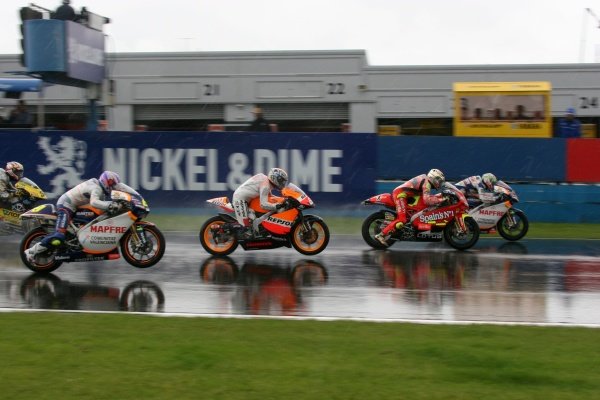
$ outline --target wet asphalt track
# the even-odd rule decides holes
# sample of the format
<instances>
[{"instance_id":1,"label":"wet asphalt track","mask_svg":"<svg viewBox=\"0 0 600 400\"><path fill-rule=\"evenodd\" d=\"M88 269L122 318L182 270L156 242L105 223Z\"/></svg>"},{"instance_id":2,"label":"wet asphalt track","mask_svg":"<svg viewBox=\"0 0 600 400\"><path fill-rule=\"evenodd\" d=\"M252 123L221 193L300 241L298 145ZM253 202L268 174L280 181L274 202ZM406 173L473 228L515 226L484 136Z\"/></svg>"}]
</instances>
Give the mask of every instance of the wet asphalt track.
<instances>
[{"instance_id":1,"label":"wet asphalt track","mask_svg":"<svg viewBox=\"0 0 600 400\"><path fill-rule=\"evenodd\" d=\"M454 323L478 322L600 326L600 240L523 240L512 244L501 239L483 237L473 249L467 252L458 252L441 243L398 243L386 251L371 250L359 236L333 236L328 248L318 256L308 257L286 248L273 250L246 252L239 248L228 258L213 258L202 249L195 234L168 232L166 255L157 266L144 270L131 267L122 260L91 263L64 264L51 275L35 275L21 264L17 251L19 236L5 237L0 247L0 310L19 309L35 309L150 312L220 316L286 316L316 318L337 318Z\"/></svg>"}]
</instances>

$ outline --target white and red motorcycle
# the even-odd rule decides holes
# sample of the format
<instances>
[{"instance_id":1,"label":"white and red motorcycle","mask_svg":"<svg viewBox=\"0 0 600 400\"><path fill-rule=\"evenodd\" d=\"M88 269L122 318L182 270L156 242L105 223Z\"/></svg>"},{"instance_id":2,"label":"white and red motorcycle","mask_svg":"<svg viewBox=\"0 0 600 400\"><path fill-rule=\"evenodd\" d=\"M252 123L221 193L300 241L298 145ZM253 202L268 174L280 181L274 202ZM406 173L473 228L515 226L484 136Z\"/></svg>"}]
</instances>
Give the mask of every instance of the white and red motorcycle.
<instances>
[{"instance_id":1,"label":"white and red motorcycle","mask_svg":"<svg viewBox=\"0 0 600 400\"><path fill-rule=\"evenodd\" d=\"M482 233L493 233L496 231L505 239L511 241L516 241L524 237L528 231L529 225L528 220L524 212L514 207L519 200L515 191L508 185L502 181L498 181L493 189L499 196L498 201L492 204L486 203L481 204L469 210L469 214L477 222Z\"/></svg>"},{"instance_id":2,"label":"white and red motorcycle","mask_svg":"<svg viewBox=\"0 0 600 400\"><path fill-rule=\"evenodd\" d=\"M67 229L66 238L62 244L42 252L35 256L33 263L27 260L24 251L42 240L45 236L54 232L57 216L56 207L52 204L43 204L22 214L20 218L37 220L40 226L28 232L23 238L20 245L20 252L23 263L32 271L47 273L55 270L64 262L82 262L120 259L119 248L124 259L130 264L139 268L149 267L157 263L165 253L165 239L159 229L152 223L141 220L150 212L146 202L141 196L119 191L112 191L111 200L119 204L121 209L116 213L110 214L87 205L76 211Z\"/></svg>"}]
</instances>

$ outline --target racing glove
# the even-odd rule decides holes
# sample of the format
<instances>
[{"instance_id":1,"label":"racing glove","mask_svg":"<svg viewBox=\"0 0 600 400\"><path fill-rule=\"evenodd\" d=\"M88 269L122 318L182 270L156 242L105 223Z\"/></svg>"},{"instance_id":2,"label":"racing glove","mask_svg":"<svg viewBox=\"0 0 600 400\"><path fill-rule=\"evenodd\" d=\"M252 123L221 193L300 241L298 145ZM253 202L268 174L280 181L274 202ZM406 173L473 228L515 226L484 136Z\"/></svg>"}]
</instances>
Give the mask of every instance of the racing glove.
<instances>
[{"instance_id":1,"label":"racing glove","mask_svg":"<svg viewBox=\"0 0 600 400\"><path fill-rule=\"evenodd\" d=\"M117 213L121 210L121 204L120 204L116 202L111 202L108 208L108 213L113 215Z\"/></svg>"}]
</instances>

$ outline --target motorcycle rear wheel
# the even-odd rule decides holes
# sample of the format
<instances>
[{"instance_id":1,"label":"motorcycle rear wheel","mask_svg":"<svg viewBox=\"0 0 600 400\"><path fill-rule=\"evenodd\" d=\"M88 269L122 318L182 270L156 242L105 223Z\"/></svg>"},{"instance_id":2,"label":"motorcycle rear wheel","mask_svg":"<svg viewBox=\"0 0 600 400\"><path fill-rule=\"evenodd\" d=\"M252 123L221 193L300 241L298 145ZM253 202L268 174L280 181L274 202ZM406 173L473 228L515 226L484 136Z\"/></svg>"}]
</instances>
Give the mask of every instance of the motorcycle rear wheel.
<instances>
[{"instance_id":1,"label":"motorcycle rear wheel","mask_svg":"<svg viewBox=\"0 0 600 400\"><path fill-rule=\"evenodd\" d=\"M35 257L35 261L33 262L28 261L24 253L28 249L42 240L48 233L41 227L37 227L28 232L22 239L19 247L19 251L22 262L32 271L40 273L49 273L57 269L62 265L62 261L55 261L55 253L54 249L50 249L39 254Z\"/></svg>"},{"instance_id":2,"label":"motorcycle rear wheel","mask_svg":"<svg viewBox=\"0 0 600 400\"><path fill-rule=\"evenodd\" d=\"M452 247L458 250L465 250L471 248L478 241L480 234L480 230L476 221L471 217L465 217L464 222L467 230L464 234L459 231L457 222L453 221L446 226L444 230L444 237L447 243Z\"/></svg>"},{"instance_id":3,"label":"motorcycle rear wheel","mask_svg":"<svg viewBox=\"0 0 600 400\"><path fill-rule=\"evenodd\" d=\"M205 250L211 254L224 256L232 253L238 246L238 242L235 235L226 233L222 231L223 226L228 222L220 216L215 216L208 219L202 226L199 233L199 239L202 246Z\"/></svg>"},{"instance_id":4,"label":"motorcycle rear wheel","mask_svg":"<svg viewBox=\"0 0 600 400\"><path fill-rule=\"evenodd\" d=\"M163 257L165 250L165 240L163 235L159 229L153 225L142 225L147 240L147 244L138 246L135 242L134 234L129 229L122 239L121 244L121 252L125 260L134 267L141 268L147 268L156 264Z\"/></svg>"},{"instance_id":5,"label":"motorcycle rear wheel","mask_svg":"<svg viewBox=\"0 0 600 400\"><path fill-rule=\"evenodd\" d=\"M528 220L524 212L517 210L511 209L498 221L497 226L497 230L500 235L505 239L511 241L516 241L524 237L528 231L529 225ZM515 222L515 226L509 226L508 213L511 213L511 217Z\"/></svg>"},{"instance_id":6,"label":"motorcycle rear wheel","mask_svg":"<svg viewBox=\"0 0 600 400\"><path fill-rule=\"evenodd\" d=\"M371 247L375 249L385 249L389 247L394 241L388 240L386 246L373 237L381 232L382 228L387 224L384 211L378 211L368 216L363 222L361 230L362 236L366 243Z\"/></svg>"},{"instance_id":7,"label":"motorcycle rear wheel","mask_svg":"<svg viewBox=\"0 0 600 400\"><path fill-rule=\"evenodd\" d=\"M320 253L327 247L330 237L330 235L328 227L322 219L306 219L304 224L300 223L296 224L292 229L290 234L291 243L296 250L302 254L307 255L314 255ZM305 230L305 224L311 227L309 230Z\"/></svg>"}]
</instances>

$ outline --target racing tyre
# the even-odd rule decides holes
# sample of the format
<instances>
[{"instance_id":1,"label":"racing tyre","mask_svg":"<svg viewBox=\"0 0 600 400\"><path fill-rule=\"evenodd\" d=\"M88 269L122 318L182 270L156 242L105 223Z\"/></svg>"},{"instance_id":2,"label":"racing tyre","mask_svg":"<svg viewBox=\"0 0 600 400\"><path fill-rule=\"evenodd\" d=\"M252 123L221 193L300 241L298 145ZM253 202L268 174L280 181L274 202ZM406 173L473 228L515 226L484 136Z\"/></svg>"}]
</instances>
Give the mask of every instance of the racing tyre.
<instances>
[{"instance_id":1,"label":"racing tyre","mask_svg":"<svg viewBox=\"0 0 600 400\"><path fill-rule=\"evenodd\" d=\"M471 248L478 241L480 233L479 227L476 221L471 217L466 217L464 221L466 228L466 232L460 232L458 223L454 221L446 226L444 230L444 237L447 243L452 247L459 250L465 250Z\"/></svg>"},{"instance_id":2,"label":"racing tyre","mask_svg":"<svg viewBox=\"0 0 600 400\"><path fill-rule=\"evenodd\" d=\"M130 264L138 268L147 268L156 264L163 257L165 250L165 240L163 234L156 226L148 224L141 224L137 227L142 227L145 238L145 243L138 242L137 234L135 236L130 228L121 240L121 252L125 260Z\"/></svg>"},{"instance_id":3,"label":"racing tyre","mask_svg":"<svg viewBox=\"0 0 600 400\"><path fill-rule=\"evenodd\" d=\"M238 242L234 234L228 230L225 230L224 227L228 222L220 216L215 216L208 219L202 226L199 233L199 239L202 246L205 250L211 254L224 256L232 253L238 246Z\"/></svg>"},{"instance_id":4,"label":"racing tyre","mask_svg":"<svg viewBox=\"0 0 600 400\"><path fill-rule=\"evenodd\" d=\"M497 232L505 239L511 241L516 241L524 237L528 231L529 225L528 220L524 212L520 210L511 209L497 222Z\"/></svg>"},{"instance_id":5,"label":"racing tyre","mask_svg":"<svg viewBox=\"0 0 600 400\"><path fill-rule=\"evenodd\" d=\"M23 263L31 270L38 273L48 273L54 271L62 265L62 261L55 261L55 249L50 249L38 254L33 262L28 261L23 252L41 241L48 233L43 228L39 227L30 231L22 238L19 249L20 256Z\"/></svg>"},{"instance_id":6,"label":"racing tyre","mask_svg":"<svg viewBox=\"0 0 600 400\"><path fill-rule=\"evenodd\" d=\"M290 234L291 243L296 250L302 254L307 255L314 255L323 251L329 243L330 235L328 227L323 220L317 217L304 216L304 223L297 223L292 229Z\"/></svg>"},{"instance_id":7,"label":"racing tyre","mask_svg":"<svg viewBox=\"0 0 600 400\"><path fill-rule=\"evenodd\" d=\"M385 249L389 247L393 242L392 240L388 240L386 246L377 240L374 236L379 233L387 224L386 215L386 211L379 211L368 216L363 222L361 232L363 238L368 245L375 249Z\"/></svg>"}]
</instances>

